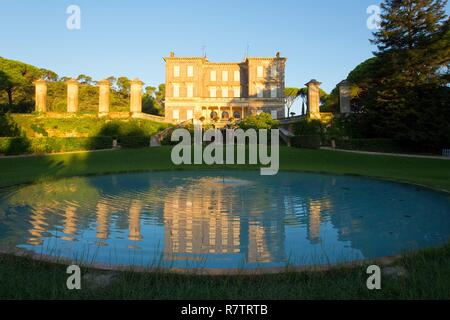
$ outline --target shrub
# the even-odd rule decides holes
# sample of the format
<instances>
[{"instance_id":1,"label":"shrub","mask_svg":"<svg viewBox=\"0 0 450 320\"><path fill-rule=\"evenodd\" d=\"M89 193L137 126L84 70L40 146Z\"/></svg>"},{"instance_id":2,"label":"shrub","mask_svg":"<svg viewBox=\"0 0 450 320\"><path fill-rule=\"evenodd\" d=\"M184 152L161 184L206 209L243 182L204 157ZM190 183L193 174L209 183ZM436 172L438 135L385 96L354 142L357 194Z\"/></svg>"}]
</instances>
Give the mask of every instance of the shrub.
<instances>
[{"instance_id":1,"label":"shrub","mask_svg":"<svg viewBox=\"0 0 450 320\"><path fill-rule=\"evenodd\" d=\"M394 140L388 139L335 139L336 147L340 149L351 150L371 151L378 152L394 152L399 151L399 146Z\"/></svg>"},{"instance_id":2,"label":"shrub","mask_svg":"<svg viewBox=\"0 0 450 320\"><path fill-rule=\"evenodd\" d=\"M150 141L150 136L124 136L118 138L118 142L121 147L126 148L136 148L149 147Z\"/></svg>"},{"instance_id":3,"label":"shrub","mask_svg":"<svg viewBox=\"0 0 450 320\"><path fill-rule=\"evenodd\" d=\"M238 122L237 125L240 128L245 130L250 129L274 129L278 127L279 123L279 121L275 120L273 120L271 115L267 113L262 113L258 115L253 115L245 118Z\"/></svg>"},{"instance_id":4,"label":"shrub","mask_svg":"<svg viewBox=\"0 0 450 320\"><path fill-rule=\"evenodd\" d=\"M20 128L16 122L14 120L9 113L0 113L0 137L11 137L20 136L21 132Z\"/></svg>"},{"instance_id":5,"label":"shrub","mask_svg":"<svg viewBox=\"0 0 450 320\"><path fill-rule=\"evenodd\" d=\"M321 144L321 136L317 134L313 135L299 135L292 138L291 139L291 144L293 147L302 148L312 149L316 149L320 148Z\"/></svg>"},{"instance_id":6,"label":"shrub","mask_svg":"<svg viewBox=\"0 0 450 320\"><path fill-rule=\"evenodd\" d=\"M25 137L10 137L8 138L0 138L0 153L2 154L11 155L33 153L51 153L58 152L81 151L85 150L108 149L112 147L112 137L101 137L79 138L74 137L64 138L51 137L39 138L33 138L29 139Z\"/></svg>"},{"instance_id":7,"label":"shrub","mask_svg":"<svg viewBox=\"0 0 450 320\"><path fill-rule=\"evenodd\" d=\"M300 121L294 125L294 134L298 136L299 136L322 135L324 128L323 130L323 125L321 121L319 120L312 120L305 118Z\"/></svg>"}]
</instances>

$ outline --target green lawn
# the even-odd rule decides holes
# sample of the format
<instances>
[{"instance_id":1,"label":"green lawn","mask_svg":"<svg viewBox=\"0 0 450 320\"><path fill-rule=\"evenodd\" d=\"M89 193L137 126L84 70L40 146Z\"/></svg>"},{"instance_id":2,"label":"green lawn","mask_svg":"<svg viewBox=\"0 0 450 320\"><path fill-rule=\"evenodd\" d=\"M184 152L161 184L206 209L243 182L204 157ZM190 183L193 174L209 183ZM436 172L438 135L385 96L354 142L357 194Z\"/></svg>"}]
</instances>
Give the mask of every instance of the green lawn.
<instances>
[{"instance_id":1,"label":"green lawn","mask_svg":"<svg viewBox=\"0 0 450 320\"><path fill-rule=\"evenodd\" d=\"M309 298L350 299L364 298L383 299L403 298L408 299L450 299L450 244L439 248L424 250L404 256L394 263L407 269L407 276L384 276L382 282L382 291L369 291L366 287L366 267L338 268L329 271L305 272L286 272L282 274L257 276L216 276L178 275L163 272L148 274L116 271L113 283L105 289L85 287L81 290L68 291L65 286L67 276L65 266L7 255L0 255L0 298L87 298L210 299L301 299ZM44 156L0 159L0 186L78 175L151 170L199 169L207 166L187 166L177 167L171 164L169 147L153 148ZM309 171L339 174L355 174L414 183L450 191L450 161L442 160L369 155L330 151L280 148L281 170ZM99 272L84 269L83 272ZM252 169L249 165L242 169Z\"/></svg>"}]
</instances>

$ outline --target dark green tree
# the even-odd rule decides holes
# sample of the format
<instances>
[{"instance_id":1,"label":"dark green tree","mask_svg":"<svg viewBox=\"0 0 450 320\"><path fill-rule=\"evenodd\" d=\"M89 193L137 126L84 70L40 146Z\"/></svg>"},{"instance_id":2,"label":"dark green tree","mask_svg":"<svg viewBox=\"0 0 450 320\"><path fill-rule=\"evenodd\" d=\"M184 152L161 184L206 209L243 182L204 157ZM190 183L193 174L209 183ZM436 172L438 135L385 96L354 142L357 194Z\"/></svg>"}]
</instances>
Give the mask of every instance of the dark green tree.
<instances>
[{"instance_id":1,"label":"dark green tree","mask_svg":"<svg viewBox=\"0 0 450 320\"><path fill-rule=\"evenodd\" d=\"M367 134L371 136L393 138L426 146L438 147L449 143L450 127L449 128L450 108L448 78L444 75L450 60L450 47L449 20L445 13L446 0L387 0L381 5L382 11L380 29L375 33L372 42L379 49L375 53L376 58L354 70L352 77L357 78L361 107L365 119L361 120L369 125ZM354 83L355 79L348 79Z\"/></svg>"}]
</instances>

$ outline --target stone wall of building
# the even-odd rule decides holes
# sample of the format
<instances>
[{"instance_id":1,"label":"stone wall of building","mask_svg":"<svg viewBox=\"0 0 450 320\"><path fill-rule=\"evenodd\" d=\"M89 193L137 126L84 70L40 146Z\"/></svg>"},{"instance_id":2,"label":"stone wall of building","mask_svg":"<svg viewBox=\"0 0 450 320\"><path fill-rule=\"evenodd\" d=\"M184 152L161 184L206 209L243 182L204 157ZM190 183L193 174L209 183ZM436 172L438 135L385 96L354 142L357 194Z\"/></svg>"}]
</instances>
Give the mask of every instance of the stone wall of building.
<instances>
[{"instance_id":1,"label":"stone wall of building","mask_svg":"<svg viewBox=\"0 0 450 320\"><path fill-rule=\"evenodd\" d=\"M284 117L284 87L285 65L286 59L279 56L267 58L247 58L242 62L211 62L205 57L176 57L173 53L168 57L164 58L166 65L166 87L165 116L168 121L181 122L186 120L203 118L208 121L214 118L225 121L231 118L240 118L261 112L268 112L275 118Z\"/></svg>"}]
</instances>

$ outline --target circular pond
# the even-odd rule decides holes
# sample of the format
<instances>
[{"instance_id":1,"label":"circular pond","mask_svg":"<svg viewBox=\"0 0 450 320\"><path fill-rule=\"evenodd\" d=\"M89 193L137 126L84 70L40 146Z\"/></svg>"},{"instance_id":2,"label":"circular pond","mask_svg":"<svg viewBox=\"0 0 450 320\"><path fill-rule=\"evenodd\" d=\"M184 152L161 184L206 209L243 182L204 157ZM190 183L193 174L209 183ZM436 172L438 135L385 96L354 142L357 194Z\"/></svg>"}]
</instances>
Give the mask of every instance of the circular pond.
<instances>
[{"instance_id":1,"label":"circular pond","mask_svg":"<svg viewBox=\"0 0 450 320\"><path fill-rule=\"evenodd\" d=\"M197 172L167 172L124 174L72 178L0 190L0 247L22 249L41 254L91 263L115 266L129 265L147 267L249 269L263 267L299 266L329 264L388 256L411 250L446 243L450 238L450 195L415 186L356 177L280 172L276 177L260 176L258 172L232 171L201 171Z\"/></svg>"}]
</instances>

